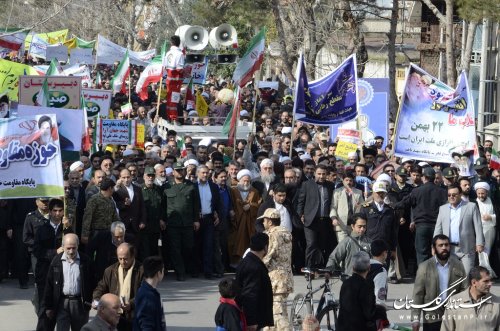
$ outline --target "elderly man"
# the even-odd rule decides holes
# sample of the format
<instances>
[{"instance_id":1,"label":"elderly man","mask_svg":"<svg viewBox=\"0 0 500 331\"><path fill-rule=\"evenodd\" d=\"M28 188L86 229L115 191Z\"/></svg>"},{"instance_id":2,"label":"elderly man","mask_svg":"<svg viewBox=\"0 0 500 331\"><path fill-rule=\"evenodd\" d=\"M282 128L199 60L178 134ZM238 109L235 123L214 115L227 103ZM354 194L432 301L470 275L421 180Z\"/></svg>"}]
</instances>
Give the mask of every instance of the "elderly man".
<instances>
[{"instance_id":1,"label":"elderly man","mask_svg":"<svg viewBox=\"0 0 500 331\"><path fill-rule=\"evenodd\" d=\"M476 251L479 253L484 250L484 238L479 209L475 203L465 202L461 197L462 191L459 185L451 184L448 188L448 203L440 207L434 232L434 236L441 234L449 235L452 254L457 255L462 262L467 274L475 266L476 258Z\"/></svg>"},{"instance_id":2,"label":"elderly man","mask_svg":"<svg viewBox=\"0 0 500 331\"><path fill-rule=\"evenodd\" d=\"M93 308L97 307L98 300L106 293L111 293L117 295L121 298L121 307L123 310L123 314L117 329L121 331L131 330L134 316L134 310L135 304L134 302L135 296L143 278L143 270L140 262L135 259L135 249L131 244L123 243L117 248L116 253L118 258L118 262L106 268L103 277L99 282L93 293Z\"/></svg>"},{"instance_id":3,"label":"elderly man","mask_svg":"<svg viewBox=\"0 0 500 331\"><path fill-rule=\"evenodd\" d=\"M271 159L265 158L267 159L262 160L260 164L260 177L254 178L252 182L252 186L257 189L264 202L268 195L269 191L271 191L274 185L280 182L279 178L277 178L274 172L274 164Z\"/></svg>"},{"instance_id":4,"label":"elderly man","mask_svg":"<svg viewBox=\"0 0 500 331\"><path fill-rule=\"evenodd\" d=\"M119 245L125 242L132 243L135 238L130 234L126 233L126 228L124 223L120 221L114 221L110 227L110 231L105 231L98 233L95 237L91 239L86 247L86 253L94 261L95 277L96 280L100 280L104 274L104 270L109 266L117 262L116 249Z\"/></svg>"},{"instance_id":5,"label":"elderly man","mask_svg":"<svg viewBox=\"0 0 500 331\"><path fill-rule=\"evenodd\" d=\"M496 214L494 206L489 195L490 185L486 182L479 182L474 185L474 189L478 198L476 202L479 208L483 230L483 234L485 238L485 245L484 250L490 255L495 240Z\"/></svg>"},{"instance_id":6,"label":"elderly man","mask_svg":"<svg viewBox=\"0 0 500 331\"><path fill-rule=\"evenodd\" d=\"M234 231L230 234L228 242L230 258L233 264L237 264L242 257L248 246L251 238L255 232L255 227L254 223L257 215L258 209L262 201L262 200L258 192L251 184L251 171L244 169L238 172L237 178L239 183L236 187L231 188L231 198L235 215L233 221L232 219Z\"/></svg>"},{"instance_id":7,"label":"elderly man","mask_svg":"<svg viewBox=\"0 0 500 331\"><path fill-rule=\"evenodd\" d=\"M165 170L165 166L164 166L161 164L157 164L153 167L155 172L154 184L160 187L163 187L167 180L167 178Z\"/></svg>"},{"instance_id":8,"label":"elderly man","mask_svg":"<svg viewBox=\"0 0 500 331\"><path fill-rule=\"evenodd\" d=\"M281 225L281 213L276 209L272 208L268 208L259 219L262 224L266 233L269 237L269 243L267 253L262 260L268 269L273 291L273 309L274 327L267 327L263 330L289 330L290 326L288 317L286 304L288 295L293 293L293 275L291 267L292 239L292 235L290 231Z\"/></svg>"},{"instance_id":9,"label":"elderly man","mask_svg":"<svg viewBox=\"0 0 500 331\"><path fill-rule=\"evenodd\" d=\"M70 329L73 330L80 330L88 321L91 298L94 285L93 273L90 258L84 254L78 252L78 237L74 234L68 234L63 237L62 246L63 252L55 256L50 265L47 276L46 288L44 298L44 307L46 315L50 320L55 319L57 324L57 330L65 331Z\"/></svg>"},{"instance_id":10,"label":"elderly man","mask_svg":"<svg viewBox=\"0 0 500 331\"><path fill-rule=\"evenodd\" d=\"M96 317L82 327L81 331L117 331L116 328L119 322L121 314L123 313L123 309L121 307L120 298L116 295L109 293L102 296L97 305L97 312Z\"/></svg>"}]
</instances>

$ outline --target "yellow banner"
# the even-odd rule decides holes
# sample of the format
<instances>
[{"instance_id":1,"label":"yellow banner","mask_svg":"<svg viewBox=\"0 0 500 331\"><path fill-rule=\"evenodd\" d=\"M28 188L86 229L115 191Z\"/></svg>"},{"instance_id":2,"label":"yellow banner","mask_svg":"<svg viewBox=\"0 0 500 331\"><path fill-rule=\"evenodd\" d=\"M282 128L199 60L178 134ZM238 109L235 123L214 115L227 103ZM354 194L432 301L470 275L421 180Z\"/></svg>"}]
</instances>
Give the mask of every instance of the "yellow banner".
<instances>
[{"instance_id":1,"label":"yellow banner","mask_svg":"<svg viewBox=\"0 0 500 331\"><path fill-rule=\"evenodd\" d=\"M77 41L76 37L65 41L63 44L68 47L68 51L72 49L77 47Z\"/></svg>"},{"instance_id":2,"label":"yellow banner","mask_svg":"<svg viewBox=\"0 0 500 331\"><path fill-rule=\"evenodd\" d=\"M137 124L136 129L136 147L138 147L142 149L144 148L145 136L145 126L142 124Z\"/></svg>"},{"instance_id":3,"label":"yellow banner","mask_svg":"<svg viewBox=\"0 0 500 331\"><path fill-rule=\"evenodd\" d=\"M47 42L50 44L64 43L66 40L68 33L69 29L66 29L62 30L50 32L36 34L38 37ZM25 40L25 49L29 49L33 36L32 35L28 35Z\"/></svg>"},{"instance_id":4,"label":"yellow banner","mask_svg":"<svg viewBox=\"0 0 500 331\"><path fill-rule=\"evenodd\" d=\"M37 71L33 68L27 65L22 64L6 60L0 59L0 95L7 95L10 101L18 101L18 96L19 76L24 75L38 75Z\"/></svg>"},{"instance_id":5,"label":"yellow banner","mask_svg":"<svg viewBox=\"0 0 500 331\"><path fill-rule=\"evenodd\" d=\"M348 154L352 152L356 152L358 145L356 144L344 141L339 141L337 144L337 149L336 147L335 155L336 157L344 160L348 160Z\"/></svg>"},{"instance_id":6,"label":"yellow banner","mask_svg":"<svg viewBox=\"0 0 500 331\"><path fill-rule=\"evenodd\" d=\"M204 117L208 115L209 106L208 105L203 97L200 93L197 93L196 96L196 105L195 107L199 117Z\"/></svg>"}]
</instances>

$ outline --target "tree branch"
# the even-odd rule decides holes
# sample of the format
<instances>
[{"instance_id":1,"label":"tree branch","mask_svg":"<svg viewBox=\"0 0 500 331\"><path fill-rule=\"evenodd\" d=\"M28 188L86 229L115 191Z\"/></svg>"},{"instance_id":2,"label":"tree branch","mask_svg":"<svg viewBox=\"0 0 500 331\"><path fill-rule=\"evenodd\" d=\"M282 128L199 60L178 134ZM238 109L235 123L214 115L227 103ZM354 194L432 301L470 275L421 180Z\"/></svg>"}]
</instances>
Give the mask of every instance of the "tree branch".
<instances>
[{"instance_id":1,"label":"tree branch","mask_svg":"<svg viewBox=\"0 0 500 331\"><path fill-rule=\"evenodd\" d=\"M446 23L446 18L439 10L431 1L432 0L421 0L436 16L440 22L441 24L445 25Z\"/></svg>"}]
</instances>

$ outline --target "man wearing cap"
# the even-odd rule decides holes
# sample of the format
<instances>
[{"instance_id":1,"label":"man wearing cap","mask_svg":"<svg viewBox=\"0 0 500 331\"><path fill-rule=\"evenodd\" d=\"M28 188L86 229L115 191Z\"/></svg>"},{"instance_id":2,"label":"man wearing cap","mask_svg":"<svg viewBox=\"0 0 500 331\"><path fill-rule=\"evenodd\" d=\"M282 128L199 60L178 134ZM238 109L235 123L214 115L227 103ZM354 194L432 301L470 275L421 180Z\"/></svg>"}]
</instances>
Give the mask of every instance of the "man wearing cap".
<instances>
[{"instance_id":1,"label":"man wearing cap","mask_svg":"<svg viewBox=\"0 0 500 331\"><path fill-rule=\"evenodd\" d=\"M454 254L460 258L467 274L471 268L475 266L476 258L476 251L479 253L483 251L485 242L483 232L480 213L476 204L462 200L461 196L462 191L459 185L450 185L448 188L448 203L440 207L434 232L434 236L441 234L449 236L451 248L450 253Z\"/></svg>"},{"instance_id":2,"label":"man wearing cap","mask_svg":"<svg viewBox=\"0 0 500 331\"><path fill-rule=\"evenodd\" d=\"M113 197L115 182L109 178L105 178L101 184L99 193L90 198L86 206L83 218L82 233L81 243L86 243L98 233L105 231L109 231L109 228L113 222L120 221L117 211L116 203L114 202Z\"/></svg>"},{"instance_id":3,"label":"man wearing cap","mask_svg":"<svg viewBox=\"0 0 500 331\"><path fill-rule=\"evenodd\" d=\"M380 239L385 241L388 246L391 253L389 257L393 260L396 258L396 249L398 242L398 235L399 221L396 219L394 209L384 202L387 192L388 184L378 180L373 183L373 195L372 193L373 201L363 204L360 213L367 221L366 236L372 241Z\"/></svg>"},{"instance_id":4,"label":"man wearing cap","mask_svg":"<svg viewBox=\"0 0 500 331\"><path fill-rule=\"evenodd\" d=\"M489 184L485 182L479 182L474 185L474 189L476 193L477 197L476 203L477 203L480 212L483 231L483 234L485 238L485 245L484 249L489 255L492 251L492 250L496 235L496 212L490 197L488 195L490 188Z\"/></svg>"},{"instance_id":5,"label":"man wearing cap","mask_svg":"<svg viewBox=\"0 0 500 331\"><path fill-rule=\"evenodd\" d=\"M456 184L458 179L458 173L456 172L456 168L449 167L445 167L442 172L443 178L443 182L446 187L453 184Z\"/></svg>"},{"instance_id":6,"label":"man wearing cap","mask_svg":"<svg viewBox=\"0 0 500 331\"><path fill-rule=\"evenodd\" d=\"M185 179L185 166L180 162L176 162L173 166L174 181L166 183L165 190L167 208L166 218L168 233L168 239L170 243L170 255L172 264L176 273L177 281L184 281L186 276L186 269L193 273L192 258L194 241L194 231L198 231L200 227L199 217L200 215L200 206L199 195L193 183Z\"/></svg>"},{"instance_id":7,"label":"man wearing cap","mask_svg":"<svg viewBox=\"0 0 500 331\"><path fill-rule=\"evenodd\" d=\"M331 203L334 187L334 185L326 180L328 172L326 166L320 164L315 167L314 180L308 180L303 183L299 194L297 206L297 212L304 224L304 232L306 240L306 266L311 267L324 266L327 260L337 243L333 228L332 221L329 216Z\"/></svg>"},{"instance_id":8,"label":"man wearing cap","mask_svg":"<svg viewBox=\"0 0 500 331\"><path fill-rule=\"evenodd\" d=\"M257 220L261 223L265 230L265 232L269 237L269 243L267 253L264 257L263 261L268 270L273 292L273 309L274 327L265 328L265 330L289 330L290 328L286 304L288 295L293 293L293 275L291 267L292 263L291 255L292 251L292 235L290 231L281 226L281 215L279 211L273 208L267 208L264 212Z\"/></svg>"},{"instance_id":9,"label":"man wearing cap","mask_svg":"<svg viewBox=\"0 0 500 331\"><path fill-rule=\"evenodd\" d=\"M409 195L405 196L401 202L397 203L394 207L396 210L400 209L405 210L411 207L411 213L412 217L410 226L410 230L415 232L415 248L417 260L417 265L431 257L431 247L430 243L433 237L434 229L440 206L446 203L446 191L435 184L434 185L435 174L435 170L429 167L423 170L423 175L422 177L423 185L413 189Z\"/></svg>"},{"instance_id":10,"label":"man wearing cap","mask_svg":"<svg viewBox=\"0 0 500 331\"><path fill-rule=\"evenodd\" d=\"M490 186L489 195L493 202L497 208L499 207L500 195L500 191L497 184L496 180L490 174L488 167L488 162L486 158L480 157L475 161L474 165L474 169L477 173L476 175L475 182L482 181L487 182Z\"/></svg>"},{"instance_id":11,"label":"man wearing cap","mask_svg":"<svg viewBox=\"0 0 500 331\"><path fill-rule=\"evenodd\" d=\"M142 254L138 256L142 260L149 256L158 255L158 241L160 238L160 232L166 229L166 200L163 194L163 188L154 184L155 178L155 170L150 167L146 167L143 175L144 183L142 186L142 192L146 213L146 222L147 226L139 233L141 237L139 251Z\"/></svg>"}]
</instances>

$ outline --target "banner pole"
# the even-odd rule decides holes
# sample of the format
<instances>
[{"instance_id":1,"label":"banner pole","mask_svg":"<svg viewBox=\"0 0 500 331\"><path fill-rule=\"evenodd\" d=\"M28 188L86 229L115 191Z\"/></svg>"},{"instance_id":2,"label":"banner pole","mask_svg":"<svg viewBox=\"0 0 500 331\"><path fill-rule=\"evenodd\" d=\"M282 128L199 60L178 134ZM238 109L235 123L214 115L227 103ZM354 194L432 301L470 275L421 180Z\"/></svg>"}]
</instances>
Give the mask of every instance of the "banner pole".
<instances>
[{"instance_id":1,"label":"banner pole","mask_svg":"<svg viewBox=\"0 0 500 331\"><path fill-rule=\"evenodd\" d=\"M233 161L235 158L235 156L237 144L237 135L238 127L240 116L240 111L237 109L236 108L238 102L240 102L240 99L239 101L241 91L239 86L237 86L236 89L237 89L237 93L236 98L232 101L234 102L233 107L233 112L236 112L236 117L234 134L233 143Z\"/></svg>"},{"instance_id":2,"label":"banner pole","mask_svg":"<svg viewBox=\"0 0 500 331\"><path fill-rule=\"evenodd\" d=\"M295 114L293 114L292 119L292 123L291 140L289 152L289 157L292 158L292 155L294 143L294 135L295 129L294 131L295 123Z\"/></svg>"},{"instance_id":3,"label":"banner pole","mask_svg":"<svg viewBox=\"0 0 500 331\"><path fill-rule=\"evenodd\" d=\"M159 109L161 97L161 92L163 79L163 75L160 79L159 87L158 92L157 104L156 111L156 115L157 117L159 113Z\"/></svg>"},{"instance_id":4,"label":"banner pole","mask_svg":"<svg viewBox=\"0 0 500 331\"><path fill-rule=\"evenodd\" d=\"M130 105L131 101L131 89L132 79L130 74L129 72L129 76L128 93L128 102ZM130 121L130 118L131 110L128 114L128 118Z\"/></svg>"},{"instance_id":5,"label":"banner pole","mask_svg":"<svg viewBox=\"0 0 500 331\"><path fill-rule=\"evenodd\" d=\"M261 72L261 68L259 68L259 69L254 77L254 89L256 93L255 97L254 108L253 106L252 124L253 128L252 129L252 133L255 134L256 132L256 121L255 123L256 117L256 111L258 100L259 100L260 92L258 88L258 82L260 78Z\"/></svg>"}]
</instances>

